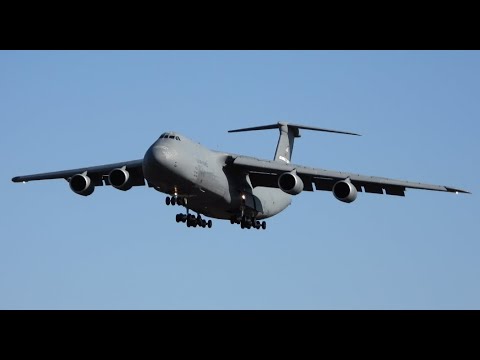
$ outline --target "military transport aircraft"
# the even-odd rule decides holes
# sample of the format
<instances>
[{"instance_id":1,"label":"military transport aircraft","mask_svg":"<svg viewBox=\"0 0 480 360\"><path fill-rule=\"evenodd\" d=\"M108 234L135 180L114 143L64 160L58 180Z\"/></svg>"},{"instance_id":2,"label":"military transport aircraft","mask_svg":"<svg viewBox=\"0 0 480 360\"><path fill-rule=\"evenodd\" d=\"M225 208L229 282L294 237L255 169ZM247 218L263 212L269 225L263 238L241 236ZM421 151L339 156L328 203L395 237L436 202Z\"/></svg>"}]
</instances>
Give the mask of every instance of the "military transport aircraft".
<instances>
[{"instance_id":1,"label":"military transport aircraft","mask_svg":"<svg viewBox=\"0 0 480 360\"><path fill-rule=\"evenodd\" d=\"M110 185L119 190L126 191L133 187L146 185L168 195L166 199L166 205L179 205L185 207L187 214L176 214L176 221L185 223L189 227L212 227L212 221L203 219L201 215L218 219L230 220L231 224L240 224L241 228L266 229L266 222L261 220L274 216L284 210L291 204L292 196L297 195L303 191L331 191L336 199L349 204L356 199L358 192L404 196L407 188L459 193L469 192L451 187L418 183L307 167L291 163L294 140L300 136L300 129L320 131L340 134L359 135L354 133L280 122L275 124L228 131L234 132L275 129L280 130L274 161L210 150L182 135L175 132L164 132L147 150L143 159L91 167L14 177L12 182L26 182L36 180L58 179L62 178L68 181L71 190L79 195L86 196L91 195L97 186ZM196 216L189 211L196 212Z\"/></svg>"}]
</instances>

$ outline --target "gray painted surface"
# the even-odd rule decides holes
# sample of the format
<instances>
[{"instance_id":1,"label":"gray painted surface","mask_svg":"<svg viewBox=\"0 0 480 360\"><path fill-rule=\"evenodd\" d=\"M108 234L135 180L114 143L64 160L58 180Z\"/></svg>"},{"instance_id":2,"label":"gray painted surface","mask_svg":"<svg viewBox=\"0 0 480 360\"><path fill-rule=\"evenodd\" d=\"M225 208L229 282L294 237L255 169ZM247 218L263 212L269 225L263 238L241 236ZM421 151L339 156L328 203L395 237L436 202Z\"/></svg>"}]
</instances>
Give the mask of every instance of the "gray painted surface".
<instances>
[{"instance_id":1,"label":"gray painted surface","mask_svg":"<svg viewBox=\"0 0 480 360\"><path fill-rule=\"evenodd\" d=\"M188 209L212 218L223 219L249 219L255 221L271 217L282 211L291 204L292 196L280 188L278 180L281 175L287 173L293 174L285 182L294 184L305 191L321 190L334 191L337 199L347 202L355 200L357 192L402 196L407 188L460 193L469 192L451 187L427 184L306 167L291 163L294 139L300 137L299 129L303 129L353 135L359 134L278 122L277 124L234 130L229 132L261 130L278 128L280 132L274 161L270 161L210 150L182 135L174 132L165 133L147 150L143 159L61 171L14 177L12 182L25 182L37 180L64 179L68 181L76 175L82 174L91 180L92 191L76 192L82 195L90 195L97 186L110 185L109 174L113 169L124 169L128 174L128 178L121 189L128 189L132 186L146 185L177 199L186 199ZM350 186L342 188L353 191L347 199L344 193L336 193L334 186L340 181Z\"/></svg>"}]
</instances>

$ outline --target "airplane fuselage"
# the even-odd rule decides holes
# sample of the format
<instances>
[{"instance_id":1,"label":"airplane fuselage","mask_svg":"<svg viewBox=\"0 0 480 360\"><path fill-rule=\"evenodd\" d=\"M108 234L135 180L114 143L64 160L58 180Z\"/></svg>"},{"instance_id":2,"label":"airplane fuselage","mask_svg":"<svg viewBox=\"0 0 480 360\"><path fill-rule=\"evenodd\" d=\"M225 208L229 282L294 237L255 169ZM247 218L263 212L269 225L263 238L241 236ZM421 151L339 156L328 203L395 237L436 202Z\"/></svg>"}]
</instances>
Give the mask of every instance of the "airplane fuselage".
<instances>
[{"instance_id":1,"label":"airplane fuselage","mask_svg":"<svg viewBox=\"0 0 480 360\"><path fill-rule=\"evenodd\" d=\"M146 152L143 163L143 171L145 179L157 190L172 196L186 198L188 202L188 208L198 213L217 219L229 219L233 216L240 216L241 210L258 219L264 219L276 215L290 205L292 196L276 188L258 187L252 188L248 175L233 171L226 166L233 155L228 153L213 151L177 133L170 132L162 135Z\"/></svg>"},{"instance_id":2,"label":"airplane fuselage","mask_svg":"<svg viewBox=\"0 0 480 360\"><path fill-rule=\"evenodd\" d=\"M175 216L176 223L185 223L187 227L212 228L212 220L206 220L200 215L220 219L230 220L231 224L239 224L242 229L266 229L267 225L262 219L271 217L286 209L291 203L292 197L307 191L330 191L337 200L346 203L350 203L356 200L358 193L370 193L404 197L406 189L417 189L455 193L470 193L464 190L453 187L401 180L307 167L292 163L292 153L295 139L300 137L300 129L359 136L355 133L309 126L279 122L274 124L232 130L228 132L240 132L275 129L279 129L279 137L273 161L211 150L178 133L170 132L162 134L148 149L142 159L134 160L95 166L13 177L12 181L17 183L40 180L63 179L68 181L70 189L79 196L90 196L98 186L111 186L118 190L127 191L133 187L146 185L166 194L165 201L166 205L180 205L185 207L186 214L180 213Z\"/></svg>"}]
</instances>

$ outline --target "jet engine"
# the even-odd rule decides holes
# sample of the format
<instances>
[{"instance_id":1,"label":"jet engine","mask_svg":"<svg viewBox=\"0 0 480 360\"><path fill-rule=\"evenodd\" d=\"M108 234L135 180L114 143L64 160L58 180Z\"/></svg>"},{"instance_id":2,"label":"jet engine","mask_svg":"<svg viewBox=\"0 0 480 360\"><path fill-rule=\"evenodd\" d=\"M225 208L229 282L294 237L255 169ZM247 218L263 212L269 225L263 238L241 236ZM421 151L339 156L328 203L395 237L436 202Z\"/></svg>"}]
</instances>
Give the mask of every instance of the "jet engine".
<instances>
[{"instance_id":1,"label":"jet engine","mask_svg":"<svg viewBox=\"0 0 480 360\"><path fill-rule=\"evenodd\" d=\"M108 176L108 179L111 185L117 189L125 191L129 190L132 186L129 180L130 178L129 172L124 168L116 168L111 171Z\"/></svg>"},{"instance_id":2,"label":"jet engine","mask_svg":"<svg viewBox=\"0 0 480 360\"><path fill-rule=\"evenodd\" d=\"M304 184L301 178L297 175L295 171L293 171L288 173L284 173L279 176L278 181L279 188L286 193L293 195L297 195L302 192L304 188Z\"/></svg>"},{"instance_id":3,"label":"jet engine","mask_svg":"<svg viewBox=\"0 0 480 360\"><path fill-rule=\"evenodd\" d=\"M341 180L336 183L333 187L333 193L336 199L346 203L350 203L354 201L356 199L357 195L357 190L356 188L350 181L346 180Z\"/></svg>"},{"instance_id":4,"label":"jet engine","mask_svg":"<svg viewBox=\"0 0 480 360\"><path fill-rule=\"evenodd\" d=\"M72 191L76 193L77 194L84 196L88 196L92 194L95 188L95 186L92 182L90 178L86 174L78 174L71 177L69 181L69 185Z\"/></svg>"}]
</instances>

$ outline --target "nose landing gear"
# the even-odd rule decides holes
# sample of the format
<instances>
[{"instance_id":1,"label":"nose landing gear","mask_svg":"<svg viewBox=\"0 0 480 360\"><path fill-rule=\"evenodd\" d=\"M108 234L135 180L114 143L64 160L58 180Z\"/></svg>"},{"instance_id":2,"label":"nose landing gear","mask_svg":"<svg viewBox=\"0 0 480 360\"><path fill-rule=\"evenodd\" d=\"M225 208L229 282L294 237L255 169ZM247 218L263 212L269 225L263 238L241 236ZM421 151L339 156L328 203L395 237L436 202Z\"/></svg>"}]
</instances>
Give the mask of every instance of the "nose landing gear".
<instances>
[{"instance_id":1,"label":"nose landing gear","mask_svg":"<svg viewBox=\"0 0 480 360\"><path fill-rule=\"evenodd\" d=\"M166 197L165 202L167 206L169 205L173 205L173 206L177 205L182 206L186 205L187 201L186 198L183 198L178 196L175 196L171 197Z\"/></svg>"}]
</instances>

